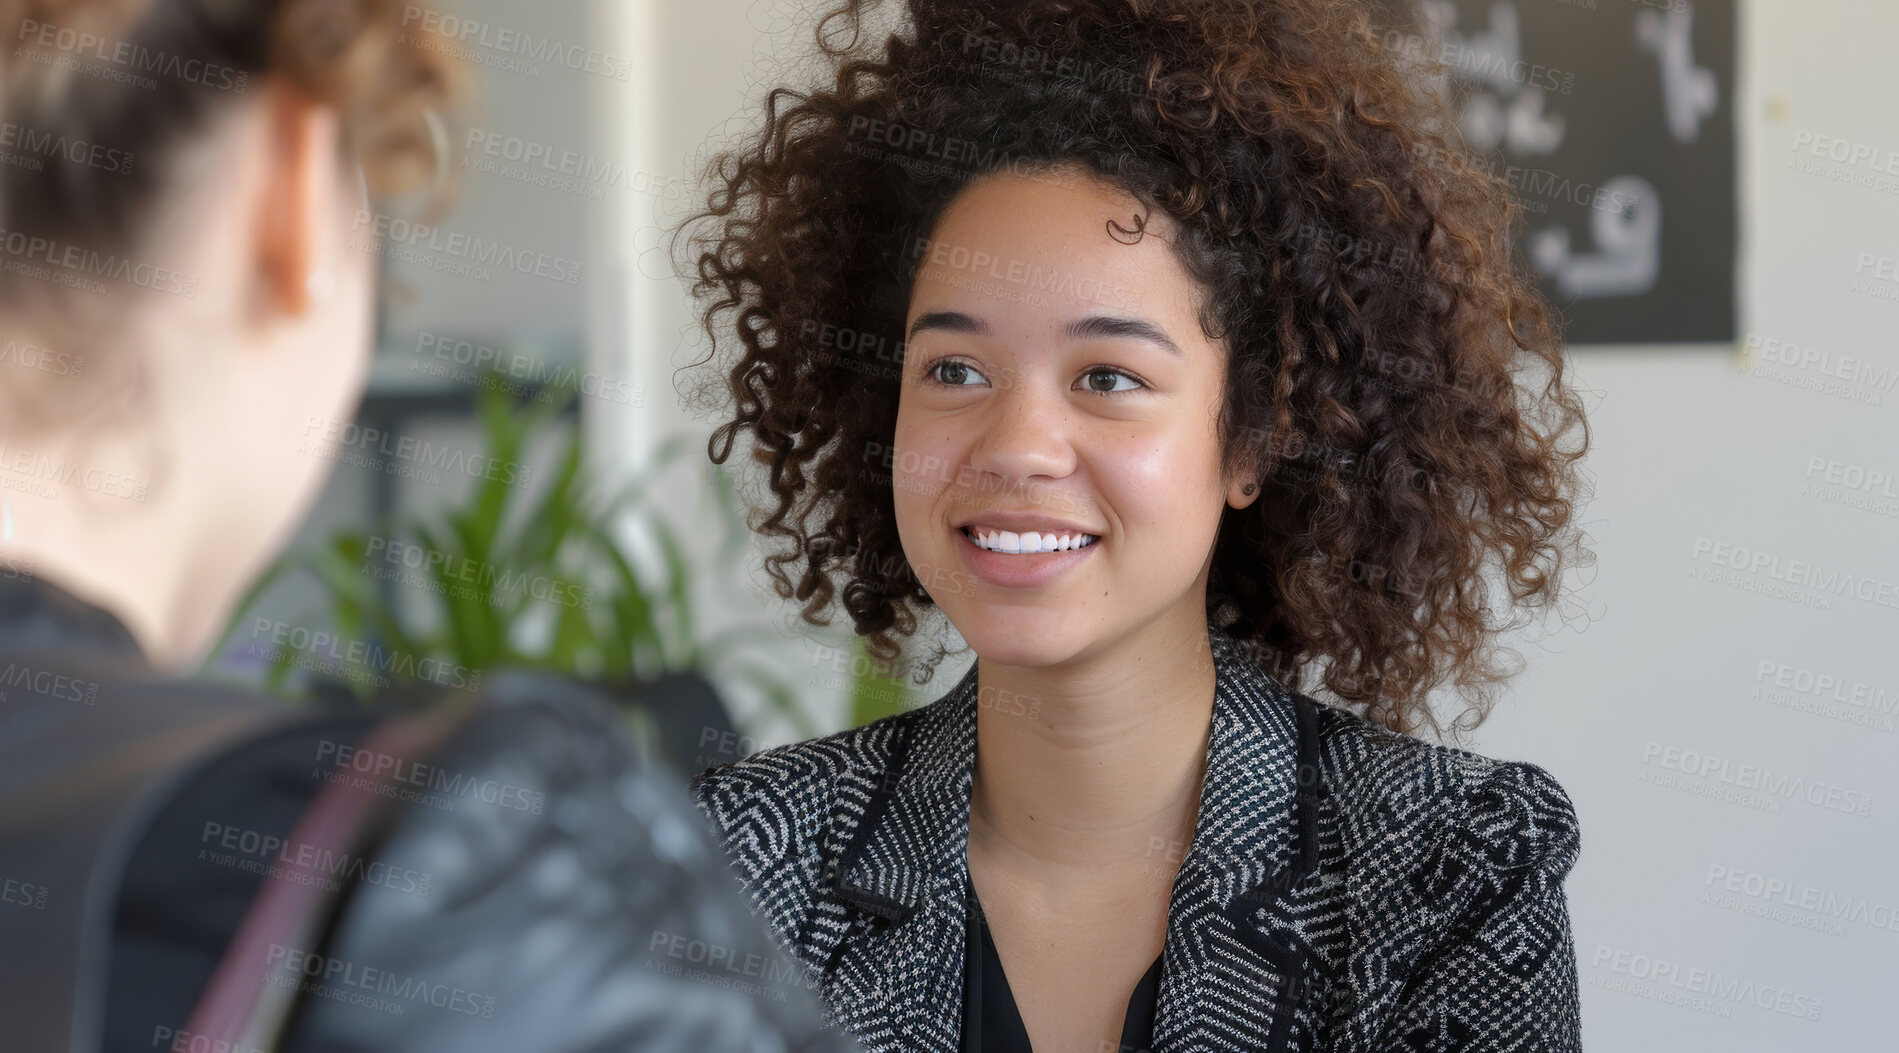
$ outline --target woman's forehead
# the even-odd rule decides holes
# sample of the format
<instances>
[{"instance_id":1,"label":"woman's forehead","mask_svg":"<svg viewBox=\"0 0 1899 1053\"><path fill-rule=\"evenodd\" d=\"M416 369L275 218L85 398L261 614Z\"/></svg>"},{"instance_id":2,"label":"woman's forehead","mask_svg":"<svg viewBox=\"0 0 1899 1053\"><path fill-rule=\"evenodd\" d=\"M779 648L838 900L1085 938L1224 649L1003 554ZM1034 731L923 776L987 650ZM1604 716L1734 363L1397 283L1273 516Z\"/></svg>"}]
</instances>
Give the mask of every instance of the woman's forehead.
<instances>
[{"instance_id":1,"label":"woman's forehead","mask_svg":"<svg viewBox=\"0 0 1899 1053\"><path fill-rule=\"evenodd\" d=\"M928 236L915 239L908 249L916 269L910 300L911 319L926 311L957 310L973 315L1061 324L1082 313L1138 314L1172 327L1198 303L1198 289L1176 255L1172 241L1159 237L1171 224L1113 187L1058 189L1007 176L971 187L942 217Z\"/></svg>"},{"instance_id":2,"label":"woman's forehead","mask_svg":"<svg viewBox=\"0 0 1899 1053\"><path fill-rule=\"evenodd\" d=\"M1044 226L1055 223L1076 228L1077 233L1109 236L1126 245L1151 238L1170 243L1175 239L1177 224L1164 210L1154 208L1129 191L1076 163L1067 163L1046 172L993 171L969 182L951 201L938 220L938 229L972 218L972 213L988 221L1004 213L1010 221ZM1109 222L1120 228L1111 232Z\"/></svg>"}]
</instances>

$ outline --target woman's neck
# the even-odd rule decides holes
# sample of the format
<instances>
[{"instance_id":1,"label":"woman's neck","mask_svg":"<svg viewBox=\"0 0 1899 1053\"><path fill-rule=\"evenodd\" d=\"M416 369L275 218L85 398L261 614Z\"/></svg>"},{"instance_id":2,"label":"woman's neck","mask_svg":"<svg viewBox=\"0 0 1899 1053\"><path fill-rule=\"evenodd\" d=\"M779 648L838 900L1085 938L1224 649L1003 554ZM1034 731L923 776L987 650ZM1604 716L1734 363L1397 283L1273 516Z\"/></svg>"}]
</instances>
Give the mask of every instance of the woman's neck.
<instances>
[{"instance_id":1,"label":"woman's neck","mask_svg":"<svg viewBox=\"0 0 1899 1053\"><path fill-rule=\"evenodd\" d=\"M0 502L0 526L11 530L0 529L0 562L24 575L47 582L115 616L133 636L146 658L161 669L180 669L196 659L193 640L182 638L177 629L184 624L198 625L212 616L199 610L196 602L216 594L208 581L199 589L187 588L179 573L185 561L174 540L176 531L166 529L165 510L160 501L113 510L110 518L93 507L104 499L70 484L58 486L57 499L17 498Z\"/></svg>"},{"instance_id":2,"label":"woman's neck","mask_svg":"<svg viewBox=\"0 0 1899 1053\"><path fill-rule=\"evenodd\" d=\"M1203 623L1196 639L1151 639L1140 647L1116 647L1084 667L1006 667L978 661L977 760L971 804L971 839L990 860L1018 873L1137 881L1172 877L1194 832L1209 740L1216 681L1210 644Z\"/></svg>"}]
</instances>

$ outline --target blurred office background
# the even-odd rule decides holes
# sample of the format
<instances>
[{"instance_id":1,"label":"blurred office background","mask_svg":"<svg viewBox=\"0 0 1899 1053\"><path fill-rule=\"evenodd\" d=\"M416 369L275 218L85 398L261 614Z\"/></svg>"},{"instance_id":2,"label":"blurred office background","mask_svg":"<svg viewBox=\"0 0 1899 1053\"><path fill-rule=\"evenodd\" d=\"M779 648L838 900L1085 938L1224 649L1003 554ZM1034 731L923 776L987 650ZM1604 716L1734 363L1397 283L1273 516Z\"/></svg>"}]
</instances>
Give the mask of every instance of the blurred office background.
<instances>
[{"instance_id":1,"label":"blurred office background","mask_svg":"<svg viewBox=\"0 0 1899 1053\"><path fill-rule=\"evenodd\" d=\"M1471 129L1519 130L1524 160L1575 184L1603 186L1635 169L1659 201L1661 289L1605 294L1586 306L1595 340L1570 348L1593 412L1595 499L1583 515L1597 560L1568 614L1520 636L1526 669L1471 748L1546 766L1573 796L1584 827L1583 853L1569 885L1590 1048L1748 1051L1883 1048L1898 1018L1885 988L1899 960L1899 657L1899 408L1899 129L1883 79L1899 9L1829 0L1810 4L1523 0L1431 6L1471 55L1517 44L1524 59L1578 75L1533 99L1522 76L1497 86ZM730 722L687 729L686 767L701 766L935 698L962 670L953 660L921 689L863 663L841 618L831 631L802 630L760 583L759 557L703 453L712 426L681 409L673 371L704 354L695 311L662 240L674 220L705 201L697 180L704 157L757 122L767 85L801 80L814 0L569 0L548 4L463 0L440 8L480 28L465 38L481 97L454 144L464 189L441 228L536 262L524 270L476 266L438 237L390 254L378 365L359 426L468 455L485 450L476 361L511 369L527 394L568 370L583 394L522 440L520 477L502 487L515 516L547 507L575 433L586 453L574 490L605 495L637 479L643 504L603 515L597 543L615 545L626 567L592 556L529 575L534 596L507 623L519 652L560 659L575 595L597 596L650 623L665 642L606 678L633 684L673 665L696 668ZM406 534L377 524L467 509L473 473L386 462L375 470L340 462L301 540L307 549L352 532L376 551L272 582L247 617L327 626L338 590L367 589L419 623L465 634ZM1544 262L1581 259L1597 239L1639 235L1533 181L1566 242L1543 241ZM583 67L523 60L503 30L578 45ZM225 676L262 676L239 625L218 660ZM1590 150L1556 162L1532 133L1555 122ZM1649 166L1589 167L1634 142ZM1551 55L1565 36L1599 49L1586 60ZM375 626L329 627L346 640Z\"/></svg>"}]
</instances>

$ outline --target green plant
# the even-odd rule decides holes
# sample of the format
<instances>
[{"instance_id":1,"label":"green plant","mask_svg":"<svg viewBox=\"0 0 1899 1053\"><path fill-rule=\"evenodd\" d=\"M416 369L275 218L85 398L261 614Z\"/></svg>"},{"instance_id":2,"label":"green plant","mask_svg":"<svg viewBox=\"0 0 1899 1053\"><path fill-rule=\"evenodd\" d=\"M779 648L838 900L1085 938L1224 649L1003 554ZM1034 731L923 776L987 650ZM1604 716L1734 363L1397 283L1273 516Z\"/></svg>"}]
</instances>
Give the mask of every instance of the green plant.
<instances>
[{"instance_id":1,"label":"green plant","mask_svg":"<svg viewBox=\"0 0 1899 1053\"><path fill-rule=\"evenodd\" d=\"M854 659L853 664L854 679L850 720L853 728L901 711L908 706L907 688L903 678L878 675L878 670L888 664L874 659L865 649L862 637L853 636Z\"/></svg>"},{"instance_id":2,"label":"green plant","mask_svg":"<svg viewBox=\"0 0 1899 1053\"><path fill-rule=\"evenodd\" d=\"M684 435L666 441L651 461L614 493L599 496L587 488L581 428L569 428L551 481L531 505L510 474L491 472L476 479L463 503L334 534L321 543L287 552L250 588L208 662L214 661L265 590L288 574L308 574L321 584L337 639L374 643L366 654L348 653L337 660L352 675L340 677L366 703L434 686L417 678L427 659L476 672L507 667L535 669L611 687L634 686L671 672L724 673L753 685L806 736L817 734L791 686L760 663L748 661L744 643L773 637L770 626L742 625L701 637L693 613L690 567L678 538L655 506L650 482L697 445ZM556 425L575 391L549 387L547 401L518 401L494 385L478 389L477 413L490 463L520 463L531 440ZM664 567L658 581L644 575L613 535L616 524L637 520L653 538ZM713 472L713 496L726 529L719 556L728 561L744 543L736 488L723 472ZM386 602L378 581L393 574L427 601L400 610ZM300 652L282 647L271 656L267 685L281 693ZM389 557L391 551L418 555L415 568ZM390 654L407 658L401 664L377 660Z\"/></svg>"}]
</instances>

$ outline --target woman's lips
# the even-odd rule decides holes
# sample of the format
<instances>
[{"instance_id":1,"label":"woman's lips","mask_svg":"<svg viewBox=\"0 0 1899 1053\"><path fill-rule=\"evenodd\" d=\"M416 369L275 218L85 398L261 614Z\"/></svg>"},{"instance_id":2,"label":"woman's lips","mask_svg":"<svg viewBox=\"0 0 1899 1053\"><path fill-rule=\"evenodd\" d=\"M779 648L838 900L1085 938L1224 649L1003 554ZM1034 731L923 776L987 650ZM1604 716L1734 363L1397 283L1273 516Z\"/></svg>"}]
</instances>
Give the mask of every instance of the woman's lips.
<instances>
[{"instance_id":1,"label":"woman's lips","mask_svg":"<svg viewBox=\"0 0 1899 1053\"><path fill-rule=\"evenodd\" d=\"M988 584L1010 588L1031 588L1045 585L1086 559L1105 542L1105 538L1099 538L1081 548L1024 554L988 551L978 546L964 528L953 528L960 554L978 579Z\"/></svg>"}]
</instances>

